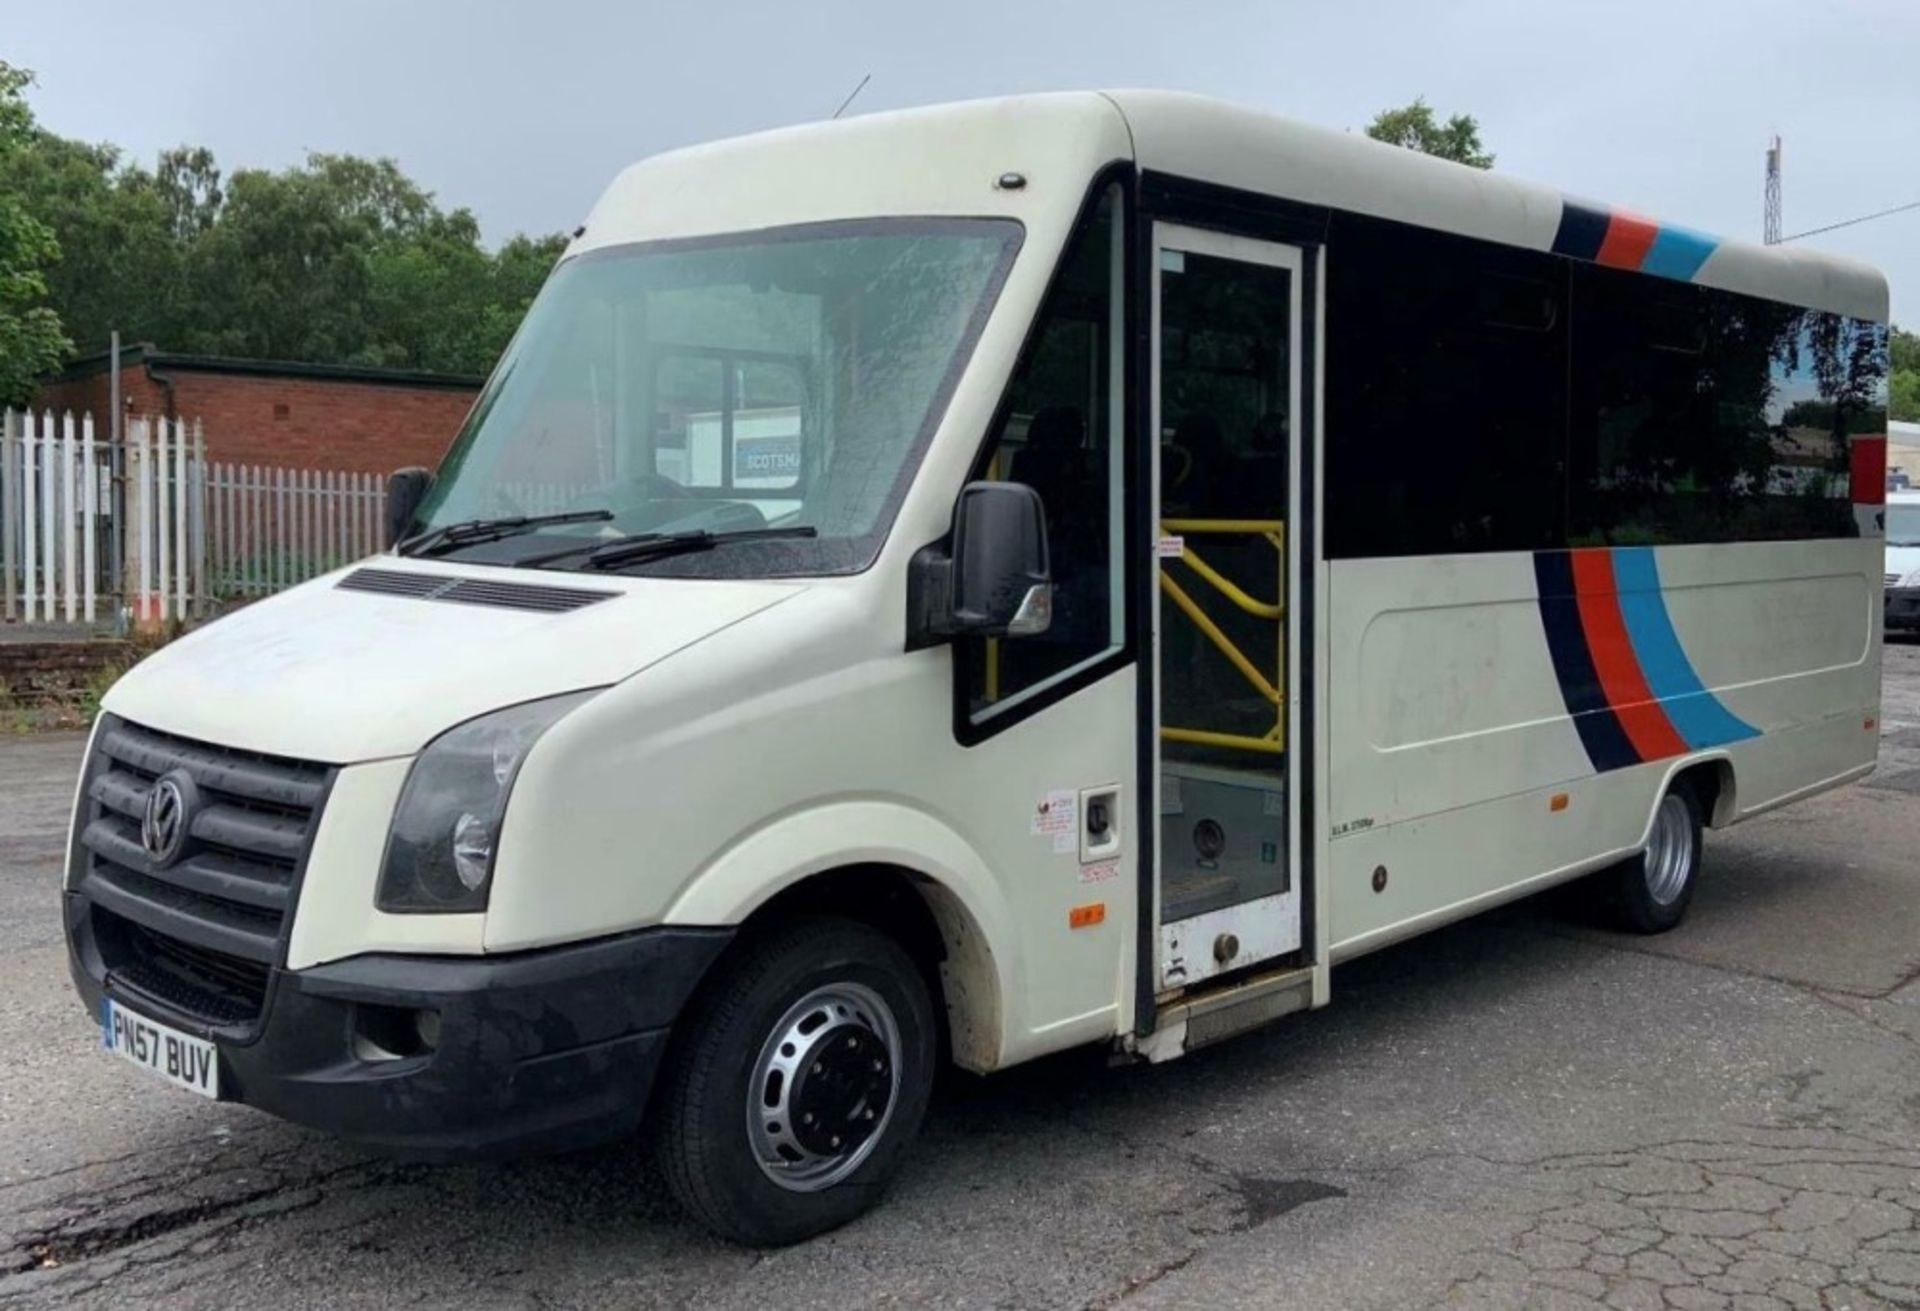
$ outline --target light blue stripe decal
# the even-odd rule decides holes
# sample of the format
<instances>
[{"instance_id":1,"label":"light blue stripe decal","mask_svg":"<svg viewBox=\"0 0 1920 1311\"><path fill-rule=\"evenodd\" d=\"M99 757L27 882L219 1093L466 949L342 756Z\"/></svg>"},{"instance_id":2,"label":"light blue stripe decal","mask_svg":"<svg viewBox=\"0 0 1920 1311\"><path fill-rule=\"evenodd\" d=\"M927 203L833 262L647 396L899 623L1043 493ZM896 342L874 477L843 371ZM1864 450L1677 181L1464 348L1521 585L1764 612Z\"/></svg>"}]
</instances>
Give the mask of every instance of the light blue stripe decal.
<instances>
[{"instance_id":1,"label":"light blue stripe decal","mask_svg":"<svg viewBox=\"0 0 1920 1311\"><path fill-rule=\"evenodd\" d=\"M1682 228L1661 226L1640 265L1640 271L1683 281L1690 281L1719 244L1717 238Z\"/></svg>"},{"instance_id":2,"label":"light blue stripe decal","mask_svg":"<svg viewBox=\"0 0 1920 1311\"><path fill-rule=\"evenodd\" d=\"M1734 715L1704 686L1684 652L1664 602L1654 551L1646 547L1627 547L1611 551L1620 608L1629 637L1649 687L1682 737L1696 750L1759 736L1759 731Z\"/></svg>"}]
</instances>

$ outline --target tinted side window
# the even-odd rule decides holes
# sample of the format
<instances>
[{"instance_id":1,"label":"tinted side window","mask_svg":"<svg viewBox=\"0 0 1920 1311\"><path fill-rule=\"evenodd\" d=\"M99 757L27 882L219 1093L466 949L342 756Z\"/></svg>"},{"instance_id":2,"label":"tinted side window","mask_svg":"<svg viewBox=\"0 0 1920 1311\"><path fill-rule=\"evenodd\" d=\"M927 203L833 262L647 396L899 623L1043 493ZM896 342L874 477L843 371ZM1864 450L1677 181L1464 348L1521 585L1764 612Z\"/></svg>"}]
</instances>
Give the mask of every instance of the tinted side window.
<instances>
[{"instance_id":1,"label":"tinted side window","mask_svg":"<svg viewBox=\"0 0 1920 1311\"><path fill-rule=\"evenodd\" d=\"M1368 218L1337 214L1330 233L1327 287L1326 549L1335 558L1552 548L1564 540L1567 343L1565 262L1559 258Z\"/></svg>"},{"instance_id":2,"label":"tinted side window","mask_svg":"<svg viewBox=\"0 0 1920 1311\"><path fill-rule=\"evenodd\" d=\"M1750 297L1583 264L1574 268L1574 359L1571 434L1571 544L1673 544L1853 536L1858 531L1850 497L1850 436L1884 432L1885 330L1878 325Z\"/></svg>"},{"instance_id":3,"label":"tinted side window","mask_svg":"<svg viewBox=\"0 0 1920 1311\"><path fill-rule=\"evenodd\" d=\"M1034 329L1030 353L1012 382L1000 424L985 453L982 477L1023 482L1041 493L1046 515L1054 590L1053 621L1045 634L1002 641L972 639L958 645L958 667L972 719L979 723L1117 650L1123 644L1122 500L1124 418L1122 400L1121 210L1117 188L1109 188L1069 250Z\"/></svg>"}]
</instances>

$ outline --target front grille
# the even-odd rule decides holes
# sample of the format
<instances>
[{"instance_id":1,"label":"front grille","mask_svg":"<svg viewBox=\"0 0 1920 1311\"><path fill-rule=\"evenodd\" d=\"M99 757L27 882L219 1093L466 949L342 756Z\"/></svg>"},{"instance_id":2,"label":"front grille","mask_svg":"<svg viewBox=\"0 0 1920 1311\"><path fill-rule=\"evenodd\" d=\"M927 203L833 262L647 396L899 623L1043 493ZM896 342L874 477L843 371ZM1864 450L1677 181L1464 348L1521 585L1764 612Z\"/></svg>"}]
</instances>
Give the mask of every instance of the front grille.
<instances>
[{"instance_id":1,"label":"front grille","mask_svg":"<svg viewBox=\"0 0 1920 1311\"><path fill-rule=\"evenodd\" d=\"M361 568L338 581L335 588L390 596L547 613L564 613L620 595L615 591L535 584L466 577L452 577L399 570Z\"/></svg>"},{"instance_id":2,"label":"front grille","mask_svg":"<svg viewBox=\"0 0 1920 1311\"><path fill-rule=\"evenodd\" d=\"M96 906L91 913L95 942L119 986L220 1027L249 1025L258 1018L264 1006L270 970L266 965L199 948L182 941L159 934Z\"/></svg>"},{"instance_id":3,"label":"front grille","mask_svg":"<svg viewBox=\"0 0 1920 1311\"><path fill-rule=\"evenodd\" d=\"M281 962L299 876L330 778L324 765L214 746L109 718L101 724L87 769L79 840L86 862L77 889L91 905L97 944L111 980L211 1024L236 1025L258 1017L270 968ZM142 842L142 820L150 793L159 777L178 773L190 777L197 799L188 817L185 842L169 863L156 862Z\"/></svg>"}]
</instances>

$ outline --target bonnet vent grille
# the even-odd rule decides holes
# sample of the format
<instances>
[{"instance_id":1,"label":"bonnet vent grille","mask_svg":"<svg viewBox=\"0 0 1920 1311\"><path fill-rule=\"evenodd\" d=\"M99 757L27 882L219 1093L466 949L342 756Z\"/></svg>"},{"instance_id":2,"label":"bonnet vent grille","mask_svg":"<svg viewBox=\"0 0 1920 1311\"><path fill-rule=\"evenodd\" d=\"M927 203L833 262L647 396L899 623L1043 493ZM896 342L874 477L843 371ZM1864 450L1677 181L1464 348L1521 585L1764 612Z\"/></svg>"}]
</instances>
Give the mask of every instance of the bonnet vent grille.
<instances>
[{"instance_id":1,"label":"bonnet vent grille","mask_svg":"<svg viewBox=\"0 0 1920 1311\"><path fill-rule=\"evenodd\" d=\"M610 591L526 584L486 579L442 576L405 571L364 568L353 572L336 584L339 589L373 593L390 596L547 613L566 613L620 594Z\"/></svg>"}]
</instances>

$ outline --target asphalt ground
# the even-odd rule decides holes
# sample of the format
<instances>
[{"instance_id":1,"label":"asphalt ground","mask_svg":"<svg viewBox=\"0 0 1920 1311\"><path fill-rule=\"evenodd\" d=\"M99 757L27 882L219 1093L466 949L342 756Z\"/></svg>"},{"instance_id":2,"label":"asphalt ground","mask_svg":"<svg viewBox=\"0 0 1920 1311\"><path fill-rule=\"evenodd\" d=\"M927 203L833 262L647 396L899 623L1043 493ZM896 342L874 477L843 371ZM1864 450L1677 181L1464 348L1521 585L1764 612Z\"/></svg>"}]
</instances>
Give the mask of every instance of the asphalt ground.
<instances>
[{"instance_id":1,"label":"asphalt ground","mask_svg":"<svg viewBox=\"0 0 1920 1311\"><path fill-rule=\"evenodd\" d=\"M238 1106L205 1103L108 1057L68 983L56 909L60 854L81 742L66 736L0 742L0 1305L762 1306L1137 1306L1777 1308L1920 1307L1920 645L1888 646L1881 771L1872 779L1714 835L1690 921L1669 936L1631 939L1596 928L1565 895L1534 899L1339 968L1331 1007L1158 1067L1109 1068L1100 1052L1059 1057L993 1077L949 1079L902 1179L881 1210L835 1234L783 1252L749 1252L716 1242L680 1220L633 1149L510 1165L437 1167L386 1162Z\"/></svg>"}]
</instances>

